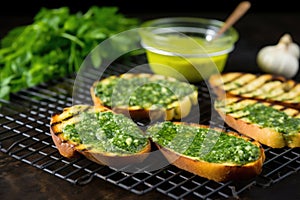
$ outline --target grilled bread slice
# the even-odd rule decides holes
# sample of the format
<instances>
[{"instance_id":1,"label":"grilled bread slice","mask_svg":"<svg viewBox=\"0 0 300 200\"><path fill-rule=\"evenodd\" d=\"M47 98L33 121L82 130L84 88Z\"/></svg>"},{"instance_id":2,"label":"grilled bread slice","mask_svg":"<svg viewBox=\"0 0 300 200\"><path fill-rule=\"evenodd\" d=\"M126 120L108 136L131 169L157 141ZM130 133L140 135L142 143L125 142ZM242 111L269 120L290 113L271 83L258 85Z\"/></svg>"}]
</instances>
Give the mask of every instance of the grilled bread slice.
<instances>
[{"instance_id":1,"label":"grilled bread slice","mask_svg":"<svg viewBox=\"0 0 300 200\"><path fill-rule=\"evenodd\" d=\"M229 72L218 75L212 75L209 80L209 84L218 96L224 96L225 93L227 97L228 96L238 96L238 97L255 99L275 103L294 108L300 109L300 84L291 79L287 79L281 76L268 74L257 74L237 72Z\"/></svg>"},{"instance_id":2,"label":"grilled bread slice","mask_svg":"<svg viewBox=\"0 0 300 200\"><path fill-rule=\"evenodd\" d=\"M81 154L87 158L97 163L104 165L109 165L115 167L120 167L132 163L141 162L148 156L145 154L151 150L150 140L144 137L143 133L133 121L127 117L121 114L117 114L107 108L99 106L81 105L75 105L70 107L65 108L61 113L55 114L51 117L50 126L50 130L53 140L61 155L68 158L79 156Z\"/></svg>"},{"instance_id":3,"label":"grilled bread slice","mask_svg":"<svg viewBox=\"0 0 300 200\"><path fill-rule=\"evenodd\" d=\"M276 104L272 104L268 102L262 102L252 99L247 99L236 97L229 97L216 100L214 106L217 111L227 124L239 132L252 138L263 144L273 148L291 147L290 148L300 147L300 114L299 110Z\"/></svg>"},{"instance_id":4,"label":"grilled bread slice","mask_svg":"<svg viewBox=\"0 0 300 200\"><path fill-rule=\"evenodd\" d=\"M109 108L118 113L122 113L135 119L151 119L164 118L165 120L180 119L185 117L190 113L192 106L198 104L198 94L197 87L188 83L179 81L173 78L160 75L143 73L135 74L128 73L126 74L122 74L118 76L110 76L94 83L90 89L92 99L95 105L101 105Z\"/></svg>"},{"instance_id":5,"label":"grilled bread slice","mask_svg":"<svg viewBox=\"0 0 300 200\"><path fill-rule=\"evenodd\" d=\"M210 128L209 126L190 123L165 121L165 122L154 124L147 129L147 133L159 149L169 162L179 168L208 179L220 182L231 180L243 180L252 178L261 173L263 164L265 159L265 155L264 150L259 143L250 139L249 137L243 136L234 132L226 132L217 128Z\"/></svg>"}]
</instances>

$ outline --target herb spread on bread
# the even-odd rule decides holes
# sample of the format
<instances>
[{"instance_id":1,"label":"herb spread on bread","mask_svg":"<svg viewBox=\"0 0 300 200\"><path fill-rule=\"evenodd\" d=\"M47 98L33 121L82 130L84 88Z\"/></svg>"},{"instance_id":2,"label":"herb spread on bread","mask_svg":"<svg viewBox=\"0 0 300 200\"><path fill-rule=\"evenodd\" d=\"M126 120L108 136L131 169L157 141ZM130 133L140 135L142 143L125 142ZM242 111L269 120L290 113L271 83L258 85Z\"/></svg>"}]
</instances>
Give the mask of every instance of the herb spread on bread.
<instances>
[{"instance_id":1,"label":"herb spread on bread","mask_svg":"<svg viewBox=\"0 0 300 200\"><path fill-rule=\"evenodd\" d=\"M248 140L250 139L233 132L223 132L223 130L198 124L190 124L182 122L176 122L166 121L154 124L148 126L145 132L137 126L134 121L122 114L118 114L103 106L76 105L65 109L61 113L52 115L50 125L51 136L61 155L68 158L74 157L80 154L93 161L102 165L106 165L121 169L128 168L128 164L141 163L149 156L153 146L157 147L167 160L175 166L187 171L206 178L217 181L222 181L252 178L261 172L263 163L265 159L264 151L258 142ZM132 173L137 171L134 166Z\"/></svg>"},{"instance_id":2,"label":"herb spread on bread","mask_svg":"<svg viewBox=\"0 0 300 200\"><path fill-rule=\"evenodd\" d=\"M224 99L219 99L215 101L215 108L217 111L227 124L241 133L246 135L260 142L261 143L274 148L281 148L286 146L294 148L295 147L300 147L300 112L299 110L281 105L258 101L253 99L246 99L235 97L228 97Z\"/></svg>"},{"instance_id":3,"label":"herb spread on bread","mask_svg":"<svg viewBox=\"0 0 300 200\"><path fill-rule=\"evenodd\" d=\"M257 124L263 127L269 127L274 129L279 132L286 134L291 134L300 132L300 118L294 118L290 116L289 116L284 112L278 110L268 106L266 106L260 103L256 103L258 104L253 104L246 106L243 110L248 114L243 117L246 118L253 123Z\"/></svg>"},{"instance_id":4,"label":"herb spread on bread","mask_svg":"<svg viewBox=\"0 0 300 200\"><path fill-rule=\"evenodd\" d=\"M183 82L166 79L155 79L148 76L147 77L141 76L137 76L130 78L125 78L113 76L109 81L101 82L95 85L94 90L95 95L101 99L104 105L111 107L118 106L124 106L124 105L132 107L136 106L142 108L149 108L152 106L161 106L168 109L168 106L172 106L172 103L193 93L198 89L193 85Z\"/></svg>"},{"instance_id":5,"label":"herb spread on bread","mask_svg":"<svg viewBox=\"0 0 300 200\"><path fill-rule=\"evenodd\" d=\"M87 110L80 113L77 117L77 123L72 123L66 124L62 130L64 138L67 140L70 140L78 144L83 144L89 149L98 150L103 152L118 153L135 153L141 151L145 147L148 142L147 138L144 137L142 132L139 128L133 121L121 114L117 114L110 112L90 112Z\"/></svg>"},{"instance_id":6,"label":"herb spread on bread","mask_svg":"<svg viewBox=\"0 0 300 200\"><path fill-rule=\"evenodd\" d=\"M149 135L151 135L152 140L162 146L173 150L179 153L197 160L202 160L211 163L232 163L238 165L243 165L257 160L261 156L259 147L248 141L240 137L236 137L236 135L232 135L206 127L190 126L186 124L175 124L171 122L163 122L150 127L147 131ZM208 153L204 149L209 149ZM204 138L209 137L209 140Z\"/></svg>"}]
</instances>

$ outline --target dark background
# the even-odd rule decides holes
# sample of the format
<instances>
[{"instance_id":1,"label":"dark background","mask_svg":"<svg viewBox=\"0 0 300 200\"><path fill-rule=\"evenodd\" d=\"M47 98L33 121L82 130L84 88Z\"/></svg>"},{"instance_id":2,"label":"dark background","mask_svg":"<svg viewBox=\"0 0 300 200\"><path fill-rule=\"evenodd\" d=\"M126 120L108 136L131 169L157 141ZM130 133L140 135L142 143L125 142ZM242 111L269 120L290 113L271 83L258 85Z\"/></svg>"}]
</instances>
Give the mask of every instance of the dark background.
<instances>
[{"instance_id":1,"label":"dark background","mask_svg":"<svg viewBox=\"0 0 300 200\"><path fill-rule=\"evenodd\" d=\"M101 6L115 6L119 8L119 12L129 17L136 17L144 19L172 16L188 16L207 17L207 13L218 13L218 15L211 14L212 17L222 19L222 20L231 13L241 0L10 0L6 1L2 1L0 8L0 26L2 26L2 30L0 38L9 30L14 27L20 25L32 23L34 17L42 7L47 8L57 8L65 6L69 7L71 13L80 12L86 12L92 5ZM280 13L284 14L299 13L300 9L297 5L297 1L291 0L278 1L268 0L249 0L251 3L251 7L247 14L267 14Z\"/></svg>"},{"instance_id":2,"label":"dark background","mask_svg":"<svg viewBox=\"0 0 300 200\"><path fill-rule=\"evenodd\" d=\"M0 39L4 37L10 30L17 26L30 24L33 20L34 16L39 12L42 7L51 9L65 6L69 7L71 13L80 12L84 13L92 6L114 6L119 8L119 12L128 17L135 17L144 20L162 17L179 16L189 16L218 19L223 21L229 15L242 0L21 0L7 0L5 4L0 6L0 27L1 25ZM249 0L251 7L243 17L233 26L239 31L239 40L236 45L235 50L230 55L226 68L229 71L238 70L242 69L246 71L255 72L259 72L256 61L256 56L258 52L263 46L276 44L282 35L286 33L290 33L294 41L300 44L300 28L298 24L300 15L300 8L294 0L275 1L273 0Z\"/></svg>"},{"instance_id":3,"label":"dark background","mask_svg":"<svg viewBox=\"0 0 300 200\"><path fill-rule=\"evenodd\" d=\"M42 7L47 8L57 8L65 6L69 7L71 13L80 12L84 13L92 6L115 6L119 8L119 12L128 17L135 17L144 20L154 18L176 16L189 16L209 18L224 20L242 0L21 0L7 0L5 4L0 6L0 27L1 25L0 39L4 37L10 30L17 26L30 24L35 16ZM294 41L300 44L300 8L294 0L275 1L271 0L249 0L251 7L245 15L233 26L239 31L239 40L236 45L235 49L230 55L226 68L228 71L241 70L252 72L260 72L257 66L256 60L256 56L258 52L263 46L276 44L282 35L286 33L290 33Z\"/></svg>"},{"instance_id":4,"label":"dark background","mask_svg":"<svg viewBox=\"0 0 300 200\"><path fill-rule=\"evenodd\" d=\"M169 0L99 0L21 0L11 0L9 1L5 1L5 5L1 5L0 10L0 16L16 16L29 15L33 16L41 7L54 8L64 6L68 6L73 11L84 11L92 5L105 6L118 6L121 12L128 14L162 13L198 13L211 11L216 12L229 12L242 0ZM290 0L279 1L265 0L250 0L252 5L251 12L300 12L299 6L295 6L298 1Z\"/></svg>"}]
</instances>

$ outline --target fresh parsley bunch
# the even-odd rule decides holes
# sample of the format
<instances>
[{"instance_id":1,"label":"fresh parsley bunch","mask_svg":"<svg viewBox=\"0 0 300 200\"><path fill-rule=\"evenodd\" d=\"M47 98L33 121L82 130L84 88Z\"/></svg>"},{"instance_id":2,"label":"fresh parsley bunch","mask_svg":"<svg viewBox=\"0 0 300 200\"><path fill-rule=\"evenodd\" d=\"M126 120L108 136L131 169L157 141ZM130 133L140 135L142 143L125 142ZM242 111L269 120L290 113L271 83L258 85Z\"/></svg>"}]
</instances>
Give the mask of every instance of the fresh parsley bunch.
<instances>
[{"instance_id":1,"label":"fresh parsley bunch","mask_svg":"<svg viewBox=\"0 0 300 200\"><path fill-rule=\"evenodd\" d=\"M138 18L129 18L119 13L117 7L103 7L91 6L85 13L79 12L72 14L68 7L64 7L53 9L42 8L35 16L32 24L27 25L14 28L1 40L0 59L0 98L8 100L10 93L16 92L22 89L27 88L52 79L65 76L78 70L84 59L96 45L115 34L138 26L140 22Z\"/></svg>"}]
</instances>

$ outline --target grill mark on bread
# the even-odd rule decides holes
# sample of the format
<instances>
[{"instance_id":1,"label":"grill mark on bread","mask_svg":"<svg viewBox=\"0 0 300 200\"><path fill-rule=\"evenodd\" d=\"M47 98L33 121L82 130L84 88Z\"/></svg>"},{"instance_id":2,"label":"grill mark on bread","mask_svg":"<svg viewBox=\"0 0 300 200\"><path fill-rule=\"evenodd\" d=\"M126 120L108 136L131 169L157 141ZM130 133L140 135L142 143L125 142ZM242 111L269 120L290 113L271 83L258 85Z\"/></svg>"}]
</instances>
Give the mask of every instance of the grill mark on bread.
<instances>
[{"instance_id":1,"label":"grill mark on bread","mask_svg":"<svg viewBox=\"0 0 300 200\"><path fill-rule=\"evenodd\" d=\"M231 74L227 73L223 75L225 76L222 76L223 81L219 83L219 85L222 84L226 84L230 82L234 81L244 75L242 73L238 73L238 72L236 73L229 73Z\"/></svg>"},{"instance_id":2,"label":"grill mark on bread","mask_svg":"<svg viewBox=\"0 0 300 200\"><path fill-rule=\"evenodd\" d=\"M221 104L217 104L216 107L226 113L233 113L233 112L242 110L245 107L251 104L257 103L258 102L257 100L245 99L238 97L234 98L232 98L224 99L224 101L220 101Z\"/></svg>"},{"instance_id":3,"label":"grill mark on bread","mask_svg":"<svg viewBox=\"0 0 300 200\"><path fill-rule=\"evenodd\" d=\"M239 79L237 85L235 80L232 80L232 83L226 83L236 85L236 88L231 89L233 90L227 90L229 91L233 94L237 94L235 95L246 93L251 93L255 91L256 89L261 87L267 83L269 83L269 84L274 82L277 83L282 83L282 80L278 79L277 79L273 76L268 74L262 75L247 74L243 74ZM243 83L243 85L241 84L238 83ZM274 87L278 85L273 86Z\"/></svg>"},{"instance_id":4,"label":"grill mark on bread","mask_svg":"<svg viewBox=\"0 0 300 200\"><path fill-rule=\"evenodd\" d=\"M242 81L247 74L249 80L249 73L235 72L230 72L218 76L212 75L209 80L210 85L219 99L223 101L216 101L215 108L225 122L232 128L268 146L276 148L288 147L293 148L300 146L300 132L297 124L299 123L300 113L300 83L297 82L291 79L287 79L282 76L267 74L260 75L256 74L256 78L249 81ZM270 119L258 106L257 108L251 106L243 110L247 100L251 100L255 103L260 103L268 107L278 110L283 113L274 114ZM229 76L237 77L237 74L241 74L238 79L228 78ZM225 86L221 85L223 77L226 79ZM246 84L235 84L235 80ZM273 111L267 109L266 114ZM287 116L283 115L284 112ZM286 122L281 120L287 120Z\"/></svg>"},{"instance_id":5,"label":"grill mark on bread","mask_svg":"<svg viewBox=\"0 0 300 200\"><path fill-rule=\"evenodd\" d=\"M54 133L55 135L59 135L63 133L62 131L59 131Z\"/></svg>"},{"instance_id":6,"label":"grill mark on bread","mask_svg":"<svg viewBox=\"0 0 300 200\"><path fill-rule=\"evenodd\" d=\"M72 122L73 119L80 115L80 113L84 112L91 109L88 107L84 107L84 108L80 110L76 110L75 112L69 111L69 109L64 109L63 113L67 111L69 113L66 116L61 119L60 120L59 114L56 114L52 116L53 119L57 119L57 121L53 121L50 123L50 127L53 129L58 130L54 132L54 135L59 136L61 134L63 134L63 130L62 132L61 128L56 128L56 126L62 126L62 124L68 124L68 122ZM67 140L62 139L62 143L66 143L69 141ZM78 145L73 145L76 146Z\"/></svg>"},{"instance_id":7,"label":"grill mark on bread","mask_svg":"<svg viewBox=\"0 0 300 200\"><path fill-rule=\"evenodd\" d=\"M271 79L271 76L269 75L266 75L253 79L242 86L234 89L230 91L233 94L237 95L245 93L253 93L251 92L255 91L262 86L262 84L266 83L267 81Z\"/></svg>"},{"instance_id":8,"label":"grill mark on bread","mask_svg":"<svg viewBox=\"0 0 300 200\"><path fill-rule=\"evenodd\" d=\"M300 84L295 84L295 83L290 87L287 86L286 88L284 88L286 93L282 96L275 97L275 100L279 101L284 100L293 102L293 100L298 99L299 99L300 93ZM299 101L295 101L298 102L300 101L300 100L297 100Z\"/></svg>"},{"instance_id":9,"label":"grill mark on bread","mask_svg":"<svg viewBox=\"0 0 300 200\"><path fill-rule=\"evenodd\" d=\"M87 107L83 108L85 109L80 110L76 110L76 112L75 113L71 112L68 113L71 115L66 115L66 117L60 120L52 122L50 125L50 126L54 126L61 123L68 121L74 117L79 116L81 112L84 112L91 109ZM55 114L54 117L55 117L55 115L57 116L58 118L58 114ZM68 109L63 110L65 111Z\"/></svg>"},{"instance_id":10,"label":"grill mark on bread","mask_svg":"<svg viewBox=\"0 0 300 200\"><path fill-rule=\"evenodd\" d=\"M236 119L241 119L245 121L246 123L250 124L252 123L246 120L248 119L245 118L248 114L242 110L245 108L245 107L251 104L257 103L261 103L267 106L273 107L275 109L284 112L288 115L292 117L299 118L300 116L300 111L293 108L292 108L282 105L274 104L276 103L262 102L257 100L253 100L240 98L233 98L235 99L230 98L230 101L225 101L228 102L222 105L217 105L217 109L219 109L223 111L225 113L235 118Z\"/></svg>"},{"instance_id":11,"label":"grill mark on bread","mask_svg":"<svg viewBox=\"0 0 300 200\"><path fill-rule=\"evenodd\" d=\"M242 86L250 82L256 78L256 76L252 74L244 74L231 81L226 83L225 85L224 83L224 88L226 91L230 91Z\"/></svg>"},{"instance_id":12,"label":"grill mark on bread","mask_svg":"<svg viewBox=\"0 0 300 200\"><path fill-rule=\"evenodd\" d=\"M289 80L283 77L269 74L261 74L263 75L256 74L235 72L230 72L217 76L213 76L210 80L211 85L218 95L222 95L221 91L225 93L230 96L236 96L244 98L260 100L271 102L288 106L299 109L300 107L300 83L298 83L293 80ZM224 81L224 86L223 84L222 80Z\"/></svg>"},{"instance_id":13,"label":"grill mark on bread","mask_svg":"<svg viewBox=\"0 0 300 200\"><path fill-rule=\"evenodd\" d=\"M77 113L76 115L72 115L65 118L59 121L56 121L51 124L51 126L55 126L62 123L66 122L73 118L75 116L79 114Z\"/></svg>"},{"instance_id":14,"label":"grill mark on bread","mask_svg":"<svg viewBox=\"0 0 300 200\"><path fill-rule=\"evenodd\" d=\"M273 102L266 102L252 99L248 99L235 97L229 97L220 101L215 101L215 108L220 115L223 119L229 126L246 135L264 144L273 148L278 148L287 147L294 148L300 146L300 134L296 124L294 123L299 123L293 120L300 117L300 110L283 105L280 105ZM261 118L262 121L252 120L256 118L255 115L259 117L262 115L257 115L251 111L252 107L245 108L252 103L257 104L259 103L271 108L275 109L285 114L290 117L285 119L280 117L284 116L279 114L279 118L271 116L270 120L272 121L271 124L268 124L268 118L264 117ZM279 122L278 126L274 125ZM286 120L288 121L281 121L279 120ZM273 121L276 123L272 125Z\"/></svg>"},{"instance_id":15,"label":"grill mark on bread","mask_svg":"<svg viewBox=\"0 0 300 200\"><path fill-rule=\"evenodd\" d=\"M274 88L277 89L275 88L281 85L281 82L279 81L270 81L272 80L268 81L261 85L257 88L255 89L257 90L252 90L251 92L243 94L241 95L249 98L251 98L252 97L264 99L267 97L263 96L267 93L266 92L274 90Z\"/></svg>"},{"instance_id":16,"label":"grill mark on bread","mask_svg":"<svg viewBox=\"0 0 300 200\"><path fill-rule=\"evenodd\" d=\"M78 123L83 118L79 115L84 111L94 113L103 112L116 114L111 110L102 106L78 105L65 108L62 112L58 114L52 115L50 122L50 131L53 141L61 155L67 158L77 157L81 154L92 161L102 165L109 165L115 167L122 167L132 163L140 162L146 158L148 154L143 154L150 151L151 149L150 141L148 139L146 144L138 152L134 153L119 153L103 151L104 150L96 148L90 143L83 143L79 141L70 139L65 137L64 132L65 126Z\"/></svg>"},{"instance_id":17,"label":"grill mark on bread","mask_svg":"<svg viewBox=\"0 0 300 200\"><path fill-rule=\"evenodd\" d=\"M164 118L165 120L180 119L185 117L190 114L192 107L198 104L198 91L195 85L179 81L172 77L165 76L156 74L142 73L124 73L126 74L114 75L110 76L104 79L99 80L94 82L90 88L90 92L94 105L98 106L102 106L112 110L117 113L121 113L133 119L137 119L141 120L148 119L155 119ZM138 102L136 99L140 98L141 94L134 96L132 105L127 102L124 103L124 98L118 97L121 100L115 105L110 101L110 97L105 95L99 95L99 91L97 91L98 84L105 86L109 86L111 81L115 81L119 78L129 81L134 78L147 78L147 80L141 80L142 86L149 84L153 85L152 83L160 85L158 86L163 86L161 91L156 90L152 98L141 98ZM164 81L168 81L175 84L178 82L178 90L178 96L176 90L174 94L168 96L156 95L160 93L164 94L163 90L168 90L168 88L164 87L160 80ZM111 87L116 87L112 89L117 89L120 83L116 84L112 83ZM126 88L126 92L133 90L133 88ZM147 90L143 90L146 94L151 95ZM148 91L153 91L153 89L148 89ZM172 83L169 87L173 88ZM180 84L186 84L184 87ZM135 87L133 94L135 94ZM186 86L190 86L190 88Z\"/></svg>"}]
</instances>

